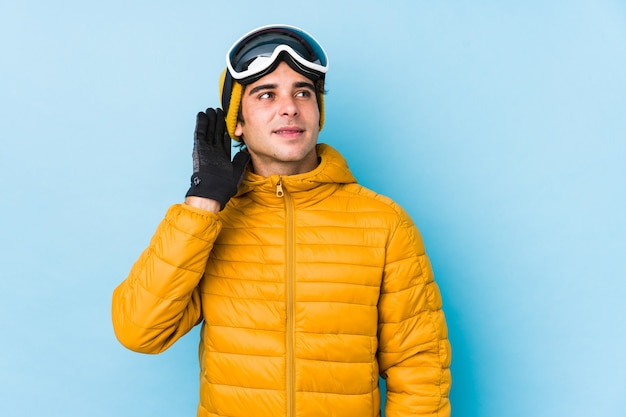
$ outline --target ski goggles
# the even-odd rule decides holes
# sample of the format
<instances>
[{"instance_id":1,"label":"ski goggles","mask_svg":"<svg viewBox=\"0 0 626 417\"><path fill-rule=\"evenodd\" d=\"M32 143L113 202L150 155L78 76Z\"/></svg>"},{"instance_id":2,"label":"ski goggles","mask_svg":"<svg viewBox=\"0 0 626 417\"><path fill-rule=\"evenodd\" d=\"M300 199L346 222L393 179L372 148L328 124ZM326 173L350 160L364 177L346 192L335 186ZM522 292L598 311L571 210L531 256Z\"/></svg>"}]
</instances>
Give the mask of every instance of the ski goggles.
<instances>
[{"instance_id":1,"label":"ski goggles","mask_svg":"<svg viewBox=\"0 0 626 417\"><path fill-rule=\"evenodd\" d=\"M228 70L233 79L245 84L251 83L274 70L281 55L287 54L291 61L301 72L318 77L323 76L328 70L328 58L323 48L312 36L299 28L287 25L271 25L258 28L246 34L233 44L227 53L226 60Z\"/></svg>"}]
</instances>

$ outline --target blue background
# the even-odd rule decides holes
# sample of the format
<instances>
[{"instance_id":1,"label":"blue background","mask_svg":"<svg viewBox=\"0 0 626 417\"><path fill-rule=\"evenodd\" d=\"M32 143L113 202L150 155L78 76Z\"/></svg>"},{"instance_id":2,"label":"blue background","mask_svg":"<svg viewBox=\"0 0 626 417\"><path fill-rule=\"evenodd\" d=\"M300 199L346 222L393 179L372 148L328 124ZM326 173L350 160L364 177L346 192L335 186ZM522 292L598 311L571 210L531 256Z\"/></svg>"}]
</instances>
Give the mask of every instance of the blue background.
<instances>
[{"instance_id":1,"label":"blue background","mask_svg":"<svg viewBox=\"0 0 626 417\"><path fill-rule=\"evenodd\" d=\"M617 0L509 1L330 1L303 2L255 1L0 1L0 385L1 416L195 416L198 378L196 329L163 355L147 356L127 351L115 341L110 322L110 299L113 288L123 280L170 204L182 201L188 183L195 112L217 104L217 82L228 46L243 33L262 24L282 22L304 27L322 42L330 57L326 124L320 138L343 152L361 183L393 198L405 207L421 229L441 288L453 347L453 415L460 417L623 415L626 404L625 214L626 210L626 2Z\"/></svg>"}]
</instances>

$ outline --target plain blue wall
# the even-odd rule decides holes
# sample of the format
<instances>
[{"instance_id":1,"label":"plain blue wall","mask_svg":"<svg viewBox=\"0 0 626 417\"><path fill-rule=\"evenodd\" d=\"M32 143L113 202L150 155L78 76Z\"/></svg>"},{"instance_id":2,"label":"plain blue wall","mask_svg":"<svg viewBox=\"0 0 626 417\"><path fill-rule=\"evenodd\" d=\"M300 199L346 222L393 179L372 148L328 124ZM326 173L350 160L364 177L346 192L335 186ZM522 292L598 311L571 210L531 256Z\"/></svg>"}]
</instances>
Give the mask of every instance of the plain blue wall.
<instances>
[{"instance_id":1,"label":"plain blue wall","mask_svg":"<svg viewBox=\"0 0 626 417\"><path fill-rule=\"evenodd\" d=\"M0 414L4 416L194 416L197 399L197 330L161 356L145 356L124 350L113 337L109 316L111 291L126 275L170 204L181 201L190 175L191 136L196 111L217 105L217 81L226 48L241 34L264 23L286 22L309 29L325 46L332 62L328 79L327 122L320 139L342 150L360 182L401 202L421 229L442 291L453 350L453 415L461 417L622 415L626 406L626 283L626 200L626 6L624 1L353 1L280 2L276 1L101 1L1 1L0 6L0 270Z\"/></svg>"}]
</instances>

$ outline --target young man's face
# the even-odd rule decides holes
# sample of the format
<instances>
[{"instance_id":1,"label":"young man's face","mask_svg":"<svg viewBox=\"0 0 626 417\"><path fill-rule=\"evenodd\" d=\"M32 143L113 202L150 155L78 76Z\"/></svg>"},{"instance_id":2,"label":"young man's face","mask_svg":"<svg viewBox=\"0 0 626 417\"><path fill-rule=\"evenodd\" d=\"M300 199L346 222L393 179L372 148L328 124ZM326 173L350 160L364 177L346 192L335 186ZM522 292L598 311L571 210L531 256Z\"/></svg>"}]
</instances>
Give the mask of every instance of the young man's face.
<instances>
[{"instance_id":1,"label":"young man's face","mask_svg":"<svg viewBox=\"0 0 626 417\"><path fill-rule=\"evenodd\" d=\"M291 175L310 171L317 166L316 146L319 130L320 113L317 102L315 87L312 81L291 69L286 63L282 62L273 72L246 86L243 94L241 106L244 122L238 122L235 132L238 137L242 135L252 159L254 171L264 177L274 174Z\"/></svg>"}]
</instances>

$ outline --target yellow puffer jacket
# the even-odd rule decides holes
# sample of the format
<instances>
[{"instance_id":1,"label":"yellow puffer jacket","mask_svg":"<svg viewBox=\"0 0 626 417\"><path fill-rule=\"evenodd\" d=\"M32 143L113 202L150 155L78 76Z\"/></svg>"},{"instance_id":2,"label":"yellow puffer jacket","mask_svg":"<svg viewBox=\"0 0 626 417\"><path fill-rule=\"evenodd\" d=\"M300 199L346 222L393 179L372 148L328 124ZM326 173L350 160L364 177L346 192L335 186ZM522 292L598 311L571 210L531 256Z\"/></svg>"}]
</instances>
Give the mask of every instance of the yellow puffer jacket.
<instances>
[{"instance_id":1,"label":"yellow puffer jacket","mask_svg":"<svg viewBox=\"0 0 626 417\"><path fill-rule=\"evenodd\" d=\"M122 345L139 352L156 353L163 351L203 320L200 356L201 377L198 416L263 417L380 416L379 373L387 380L386 416L449 416L450 350L440 296L420 235L407 214L396 203L357 184L340 154L327 145L317 145L321 163L313 172L294 176L263 178L249 172L237 195L218 216L183 205L172 206L126 280L114 291L112 315L115 332Z\"/></svg>"}]
</instances>

